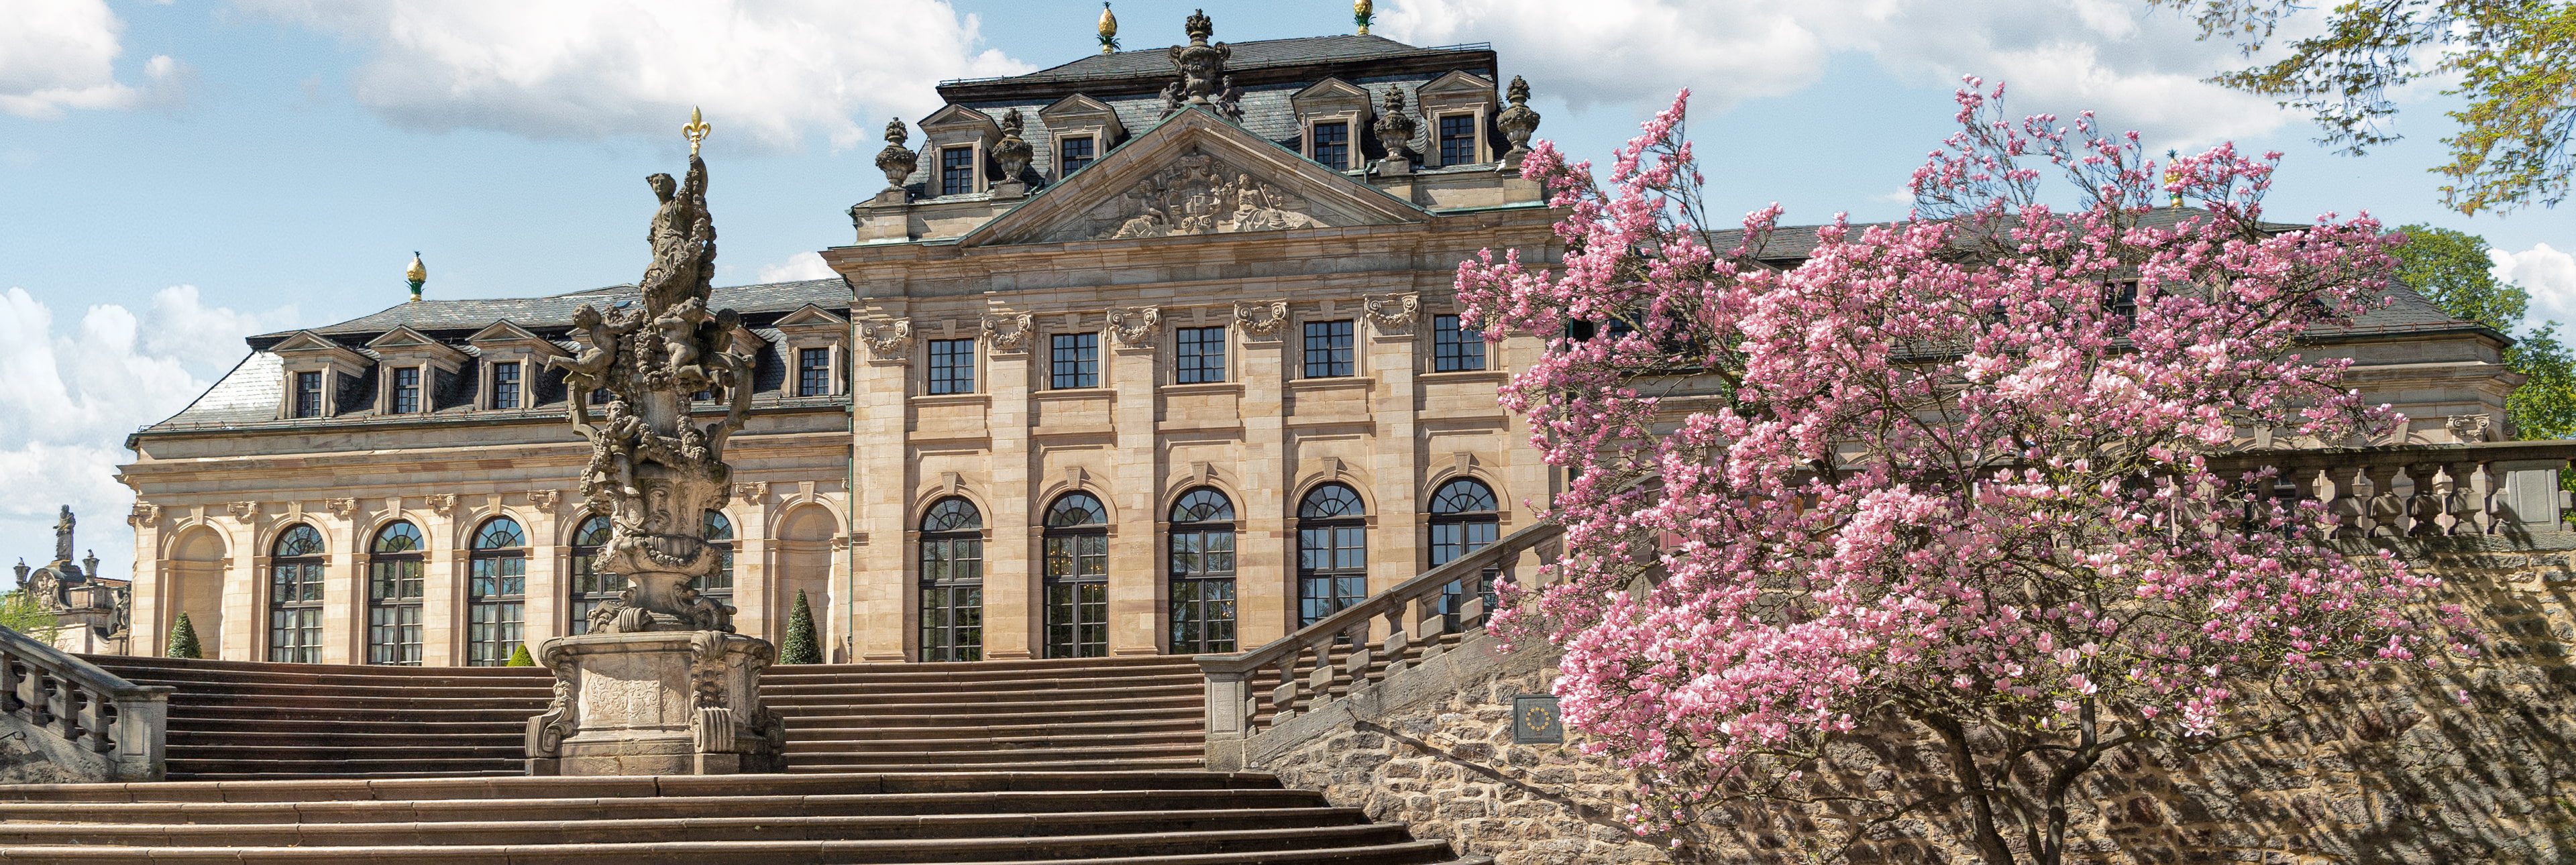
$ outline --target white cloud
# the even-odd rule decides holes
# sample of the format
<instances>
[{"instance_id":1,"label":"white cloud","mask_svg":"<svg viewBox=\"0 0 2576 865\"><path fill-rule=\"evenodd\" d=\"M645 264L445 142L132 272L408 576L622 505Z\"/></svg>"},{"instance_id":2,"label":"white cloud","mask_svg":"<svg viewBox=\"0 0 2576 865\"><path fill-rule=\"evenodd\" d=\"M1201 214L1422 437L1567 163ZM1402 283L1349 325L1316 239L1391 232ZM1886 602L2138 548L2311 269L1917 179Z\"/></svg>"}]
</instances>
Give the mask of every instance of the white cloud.
<instances>
[{"instance_id":1,"label":"white cloud","mask_svg":"<svg viewBox=\"0 0 2576 865\"><path fill-rule=\"evenodd\" d=\"M1696 104L1723 110L1747 99L1788 95L1816 81L1837 52L1863 52L1900 80L1949 87L1964 73L2010 84L2010 105L2021 113L2098 111L2112 130L2139 129L2157 146L2188 147L2267 132L2297 118L2264 100L2235 93L2200 80L2246 62L2227 42L2197 42L2198 28L2186 19L2117 0L1992 0L1970 3L1923 0L1813 0L1794 4L1749 0L1592 0L1576 16L1554 0L1401 0L1386 16L1386 33L1417 45L1490 40L1510 63L1525 66L1578 110L1594 104L1659 106L1683 85L1693 88Z\"/></svg>"},{"instance_id":2,"label":"white cloud","mask_svg":"<svg viewBox=\"0 0 2576 865\"><path fill-rule=\"evenodd\" d=\"M422 130L486 129L545 139L594 140L633 135L673 139L692 105L704 107L718 145L773 151L795 148L813 134L825 134L836 148L860 144L891 115L914 120L937 106L933 85L944 79L1012 74L1033 68L980 46L979 21L937 0L689 0L636 4L567 0L238 0L240 6L343 37L374 54L350 81L357 102L397 125Z\"/></svg>"},{"instance_id":3,"label":"white cloud","mask_svg":"<svg viewBox=\"0 0 2576 865\"><path fill-rule=\"evenodd\" d=\"M14 492L0 502L0 555L31 558L50 556L56 507L69 503L82 516L81 549L98 551L104 573L118 577L130 572L133 535L120 519L133 500L131 491L114 480L117 465L132 458L122 445L126 433L175 413L210 386L210 380L248 352L240 338L294 318L291 308L255 315L201 304L196 287L181 285L159 291L142 317L119 305L90 306L75 325L58 334L53 310L19 287L0 293L0 368L10 371L0 378L0 487Z\"/></svg>"},{"instance_id":4,"label":"white cloud","mask_svg":"<svg viewBox=\"0 0 2576 865\"><path fill-rule=\"evenodd\" d=\"M2529 292L2536 308L2531 318L2576 325L2576 256L2541 242L2528 250L2510 253L2490 248L2491 274L2499 280L2515 284Z\"/></svg>"},{"instance_id":5,"label":"white cloud","mask_svg":"<svg viewBox=\"0 0 2576 865\"><path fill-rule=\"evenodd\" d=\"M0 112L41 120L59 119L70 109L177 108L193 76L187 66L168 56L153 56L143 66L145 85L139 88L116 80L113 61L122 53L121 37L124 25L102 0L11 0L7 26L0 26Z\"/></svg>"},{"instance_id":6,"label":"white cloud","mask_svg":"<svg viewBox=\"0 0 2576 865\"><path fill-rule=\"evenodd\" d=\"M838 274L827 265L818 253L806 252L795 255L782 264L763 265L758 269L757 283L772 283L835 278Z\"/></svg>"}]
</instances>

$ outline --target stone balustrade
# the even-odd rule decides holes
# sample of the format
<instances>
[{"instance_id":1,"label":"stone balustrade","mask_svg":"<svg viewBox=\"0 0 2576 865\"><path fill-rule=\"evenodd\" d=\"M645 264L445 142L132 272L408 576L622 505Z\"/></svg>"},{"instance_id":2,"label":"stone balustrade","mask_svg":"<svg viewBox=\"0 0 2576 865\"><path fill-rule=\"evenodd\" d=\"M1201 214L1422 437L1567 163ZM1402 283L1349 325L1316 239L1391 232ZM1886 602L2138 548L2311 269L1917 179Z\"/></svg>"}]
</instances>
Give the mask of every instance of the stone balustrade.
<instances>
[{"instance_id":1,"label":"stone balustrade","mask_svg":"<svg viewBox=\"0 0 2576 865\"><path fill-rule=\"evenodd\" d=\"M2211 458L2213 473L2230 481L2260 468L2275 469L2268 493L2274 498L2319 501L2333 518L2332 537L2339 539L2492 536L2507 539L2568 531L2561 518L2567 507L2558 474L2576 454L2576 441L2527 441L2446 445L2263 451L2228 454Z\"/></svg>"},{"instance_id":2,"label":"stone balustrade","mask_svg":"<svg viewBox=\"0 0 2576 865\"><path fill-rule=\"evenodd\" d=\"M158 781L165 776L165 727L170 687L135 684L13 629L0 628L0 726L20 735L6 745L9 769L0 773L0 782L95 781Z\"/></svg>"},{"instance_id":3,"label":"stone balustrade","mask_svg":"<svg viewBox=\"0 0 2576 865\"><path fill-rule=\"evenodd\" d=\"M1561 549L1562 525L1542 521L1370 597L1265 646L1240 654L1195 656L1205 675L1207 732L1211 742L1244 739L1301 713L1322 707L1354 690L1439 656L1449 641L1443 637L1482 629L1490 611L1486 587L1509 581L1534 589L1543 563Z\"/></svg>"}]
</instances>

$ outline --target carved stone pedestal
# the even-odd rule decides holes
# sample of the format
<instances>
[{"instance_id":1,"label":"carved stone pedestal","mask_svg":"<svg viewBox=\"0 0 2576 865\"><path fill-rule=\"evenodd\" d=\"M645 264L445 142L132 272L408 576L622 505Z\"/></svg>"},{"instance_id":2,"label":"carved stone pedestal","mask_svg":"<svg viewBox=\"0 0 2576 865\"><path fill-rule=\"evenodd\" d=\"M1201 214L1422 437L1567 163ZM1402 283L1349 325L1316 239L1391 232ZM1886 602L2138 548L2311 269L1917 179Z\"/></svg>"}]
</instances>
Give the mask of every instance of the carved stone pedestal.
<instances>
[{"instance_id":1,"label":"carved stone pedestal","mask_svg":"<svg viewBox=\"0 0 2576 865\"><path fill-rule=\"evenodd\" d=\"M778 716L758 701L757 677L775 659L775 648L765 640L715 631L660 631L572 636L550 640L540 649L540 662L556 672L555 697L547 712L529 720L526 736L528 774L578 776L763 773L783 771L784 728Z\"/></svg>"}]
</instances>

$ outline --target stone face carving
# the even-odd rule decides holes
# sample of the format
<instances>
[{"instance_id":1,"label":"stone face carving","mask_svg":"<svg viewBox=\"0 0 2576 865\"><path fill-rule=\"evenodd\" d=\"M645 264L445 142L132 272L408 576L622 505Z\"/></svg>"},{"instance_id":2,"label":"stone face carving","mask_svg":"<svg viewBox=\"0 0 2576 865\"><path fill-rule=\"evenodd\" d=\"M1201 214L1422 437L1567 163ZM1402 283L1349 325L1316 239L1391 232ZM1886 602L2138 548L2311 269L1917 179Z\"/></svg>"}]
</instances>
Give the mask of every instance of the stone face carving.
<instances>
[{"instance_id":1,"label":"stone face carving","mask_svg":"<svg viewBox=\"0 0 2576 865\"><path fill-rule=\"evenodd\" d=\"M1403 160L1410 163L1420 163L1419 155L1412 148L1411 143L1417 128L1416 121L1404 113L1405 98L1401 90L1390 83L1384 95L1384 105L1372 127L1386 152L1388 160Z\"/></svg>"},{"instance_id":2,"label":"stone face carving","mask_svg":"<svg viewBox=\"0 0 2576 865\"><path fill-rule=\"evenodd\" d=\"M898 319L884 323L861 323L860 328L861 341L868 349L872 360L902 362L908 360L908 350L913 338L913 329L909 319Z\"/></svg>"},{"instance_id":3,"label":"stone face carving","mask_svg":"<svg viewBox=\"0 0 2576 865\"><path fill-rule=\"evenodd\" d=\"M1525 156L1531 152L1527 143L1541 122L1541 115L1526 105L1530 95L1529 87L1521 76L1516 75L1505 92L1510 105L1496 115L1495 123L1512 146L1500 159L1501 169L1516 170Z\"/></svg>"},{"instance_id":4,"label":"stone face carving","mask_svg":"<svg viewBox=\"0 0 2576 865\"><path fill-rule=\"evenodd\" d=\"M734 344L741 317L732 310L708 310L716 240L705 198L707 178L705 163L693 153L684 184L658 173L647 179L661 202L648 233L654 259L641 281L643 303L604 311L585 305L573 315L597 353L567 365L584 378L567 405L570 422L593 446L579 489L587 509L610 516L611 536L596 560L603 570L628 576L625 595L601 604L590 616L591 632L608 634L647 631L731 630L732 609L699 595L688 583L721 567L721 554L704 541L701 514L728 501L730 468L723 460L724 443L745 423L752 357ZM704 389L730 395L726 418L703 426L689 417L689 395ZM609 390L609 400L595 417L587 395L593 387Z\"/></svg>"},{"instance_id":5,"label":"stone face carving","mask_svg":"<svg viewBox=\"0 0 2576 865\"><path fill-rule=\"evenodd\" d=\"M1288 320L1288 304L1284 299L1266 304L1249 304L1238 302L1234 304L1234 318L1236 326L1250 338L1268 339L1284 328Z\"/></svg>"},{"instance_id":6,"label":"stone face carving","mask_svg":"<svg viewBox=\"0 0 2576 865\"><path fill-rule=\"evenodd\" d=\"M133 505L127 519L129 525L140 527L156 524L160 519L162 508L158 505L139 501Z\"/></svg>"},{"instance_id":7,"label":"stone face carving","mask_svg":"<svg viewBox=\"0 0 2576 865\"><path fill-rule=\"evenodd\" d=\"M1389 335L1410 333L1419 317L1420 302L1418 293L1383 295L1363 295L1362 302L1364 315L1380 333Z\"/></svg>"},{"instance_id":8,"label":"stone face carving","mask_svg":"<svg viewBox=\"0 0 2576 865\"><path fill-rule=\"evenodd\" d=\"M1170 59L1181 78L1163 90L1164 116L1177 111L1185 104L1206 107L1223 116L1240 123L1239 90L1233 87L1230 76L1225 74L1225 65L1231 55L1231 47L1221 42L1210 44L1214 24L1201 10L1196 10L1185 22L1185 32L1191 44L1169 48Z\"/></svg>"},{"instance_id":9,"label":"stone face carving","mask_svg":"<svg viewBox=\"0 0 2576 865\"><path fill-rule=\"evenodd\" d=\"M1105 200L1044 239L1050 241L1141 238L1328 227L1327 221L1313 214L1313 203L1202 151L1192 150L1180 156L1173 165L1135 182L1122 194Z\"/></svg>"},{"instance_id":10,"label":"stone face carving","mask_svg":"<svg viewBox=\"0 0 2576 865\"><path fill-rule=\"evenodd\" d=\"M909 176L917 167L918 154L904 146L909 133L901 120L888 121L884 136L887 145L877 156L875 162L889 181L889 190L903 189Z\"/></svg>"},{"instance_id":11,"label":"stone face carving","mask_svg":"<svg viewBox=\"0 0 2576 865\"><path fill-rule=\"evenodd\" d=\"M452 511L456 503L457 497L452 494L431 494L426 497L428 506L433 513L444 516Z\"/></svg>"},{"instance_id":12,"label":"stone face carving","mask_svg":"<svg viewBox=\"0 0 2576 865\"><path fill-rule=\"evenodd\" d=\"M1000 122L1001 136L989 149L990 154L1000 167L1000 179L1004 181L1017 181L1033 155L1033 148L1022 138L1025 122L1020 110L1014 107L1005 113Z\"/></svg>"},{"instance_id":13,"label":"stone face carving","mask_svg":"<svg viewBox=\"0 0 2576 865\"><path fill-rule=\"evenodd\" d=\"M1107 311L1108 333L1115 344L1127 347L1150 347L1161 322L1160 307L1132 307L1124 309L1112 308Z\"/></svg>"},{"instance_id":14,"label":"stone face carving","mask_svg":"<svg viewBox=\"0 0 2576 865\"><path fill-rule=\"evenodd\" d=\"M981 319L981 331L990 346L996 353L1015 353L1024 351L1033 333L1033 315L1026 313L999 317L987 316Z\"/></svg>"}]
</instances>

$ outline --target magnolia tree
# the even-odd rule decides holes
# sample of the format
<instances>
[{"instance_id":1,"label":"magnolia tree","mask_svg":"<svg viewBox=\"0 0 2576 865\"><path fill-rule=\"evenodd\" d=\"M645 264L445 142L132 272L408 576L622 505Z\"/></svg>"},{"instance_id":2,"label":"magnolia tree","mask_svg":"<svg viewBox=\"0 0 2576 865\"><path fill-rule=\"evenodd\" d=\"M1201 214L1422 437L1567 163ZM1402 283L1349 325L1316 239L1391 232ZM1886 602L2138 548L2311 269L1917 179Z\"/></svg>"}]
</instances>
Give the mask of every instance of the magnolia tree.
<instances>
[{"instance_id":1,"label":"magnolia tree","mask_svg":"<svg viewBox=\"0 0 2576 865\"><path fill-rule=\"evenodd\" d=\"M1994 90L1968 79L1954 135L1912 176L1916 213L1892 225L1827 224L1808 243L1775 231L1778 206L1745 217L1740 232L1712 230L1683 121L1688 91L1619 153L1606 189L1544 142L1523 168L1565 212L1561 265L1486 256L1460 266L1456 286L1469 318L1490 333L1566 334L1504 389L1505 404L1530 418L1536 445L1574 479L1551 507L1568 532L1546 590L1508 595L1495 627L1515 641L1544 640L1560 648L1564 721L1643 780L1629 819L1641 833L1683 838L1718 806L1754 800L1794 803L1847 844L1885 821L1936 816L1989 864L2060 861L2085 773L2117 749L2216 742L2247 727L2239 705L2370 665L2467 651L2444 636L2459 611L2409 617L2437 582L2387 555L2347 557L2327 544L2333 520L2314 503L2275 500L2267 476L2211 468L2253 427L2313 443L2372 441L2403 421L2339 383L2347 363L2299 355L2308 330L2384 302L2391 239L2368 217L2283 226L2258 219L2277 153L2253 160L2225 146L2156 166L2133 135L2102 135L2088 113L2066 130L2051 116L2006 120ZM1929 784L1831 784L1821 774L1879 749L1834 748L1881 721L1915 732L1938 755ZM2072 181L2074 208L2043 203L2048 177Z\"/></svg>"}]
</instances>

